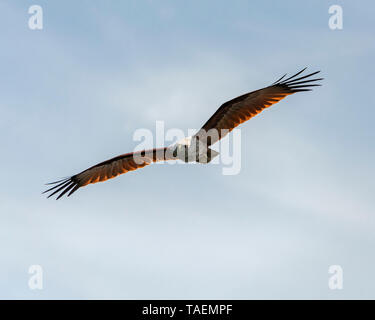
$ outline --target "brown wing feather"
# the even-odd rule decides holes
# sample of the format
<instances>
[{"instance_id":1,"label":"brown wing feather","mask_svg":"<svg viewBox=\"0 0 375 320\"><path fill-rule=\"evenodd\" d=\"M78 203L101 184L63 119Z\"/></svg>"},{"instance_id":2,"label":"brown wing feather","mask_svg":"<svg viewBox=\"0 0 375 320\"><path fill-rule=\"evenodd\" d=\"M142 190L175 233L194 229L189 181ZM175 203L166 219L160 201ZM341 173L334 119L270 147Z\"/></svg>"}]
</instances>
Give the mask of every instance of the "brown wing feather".
<instances>
[{"instance_id":1,"label":"brown wing feather","mask_svg":"<svg viewBox=\"0 0 375 320\"><path fill-rule=\"evenodd\" d=\"M54 186L43 192L44 193L51 192L48 196L48 198L58 193L57 200L67 193L68 197L79 188L93 183L102 182L127 172L142 168L154 162L167 160L170 158L167 154L167 148L146 150L124 154L100 163L85 170L80 173L59 181L48 183Z\"/></svg>"},{"instance_id":2,"label":"brown wing feather","mask_svg":"<svg viewBox=\"0 0 375 320\"><path fill-rule=\"evenodd\" d=\"M296 92L311 91L311 88L315 86L320 86L320 84L314 84L315 81L322 80L322 78L311 79L310 77L320 72L319 71L300 77L296 77L301 74L306 68L296 74L284 80L285 75L268 87L245 94L224 103L203 126L201 130L195 135L199 137L199 136L208 132L213 129L217 129L217 135L213 135L208 142L208 145L213 144L222 138L240 124L250 119L272 105L278 102L287 96ZM300 81L308 77L309 79L302 81Z\"/></svg>"}]
</instances>

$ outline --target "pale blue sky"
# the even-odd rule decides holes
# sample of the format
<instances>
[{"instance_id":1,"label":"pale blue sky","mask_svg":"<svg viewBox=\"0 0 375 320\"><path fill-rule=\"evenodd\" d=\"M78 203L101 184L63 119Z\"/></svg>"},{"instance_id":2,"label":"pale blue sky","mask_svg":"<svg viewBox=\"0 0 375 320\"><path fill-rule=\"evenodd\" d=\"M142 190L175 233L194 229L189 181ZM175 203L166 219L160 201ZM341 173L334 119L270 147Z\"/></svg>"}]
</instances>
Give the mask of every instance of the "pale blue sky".
<instances>
[{"instance_id":1,"label":"pale blue sky","mask_svg":"<svg viewBox=\"0 0 375 320\"><path fill-rule=\"evenodd\" d=\"M374 69L374 5L372 1L310 1L124 1L8 1L0 2L0 111L0 136L2 155L0 194L0 298L51 299L106 298L175 298L251 299L268 298L375 298L375 232L374 165L375 161L374 98L372 92ZM155 129L155 120L164 120L167 128L198 128L226 100L269 84L286 72L293 73L306 66L312 71L322 70L323 86L313 91L289 97L242 126L242 170L238 176L222 176L220 165L198 166L153 166L80 190L70 198L56 201L41 196L45 182L76 173L100 161L134 149L133 132L139 128ZM28 267L34 264L42 265L44 272L44 290L34 292L28 288ZM44 30L28 30L28 6L37 3L44 8ZM344 290L328 290L329 265L340 264L344 271ZM344 29L333 31L328 26L330 4L341 4L344 12Z\"/></svg>"}]
</instances>

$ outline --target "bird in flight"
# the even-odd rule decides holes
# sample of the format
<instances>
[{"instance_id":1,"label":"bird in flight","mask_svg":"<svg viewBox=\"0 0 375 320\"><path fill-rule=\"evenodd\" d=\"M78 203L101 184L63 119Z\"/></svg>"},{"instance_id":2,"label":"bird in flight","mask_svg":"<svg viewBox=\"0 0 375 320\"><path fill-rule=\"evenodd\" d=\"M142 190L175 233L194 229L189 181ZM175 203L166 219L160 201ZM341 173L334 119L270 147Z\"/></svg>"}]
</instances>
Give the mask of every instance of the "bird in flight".
<instances>
[{"instance_id":1,"label":"bird in flight","mask_svg":"<svg viewBox=\"0 0 375 320\"><path fill-rule=\"evenodd\" d=\"M239 125L257 115L265 109L278 102L287 96L298 92L311 91L313 86L321 86L315 82L324 79L312 77L321 71L317 71L306 75L300 75L307 69L305 68L294 75L286 78L286 74L270 85L266 87L240 96L224 103L219 108L195 135L181 140L167 147L126 153L97 164L79 173L64 179L46 184L53 186L42 193L49 193L48 198L56 194L58 199L65 195L69 196L80 188L90 184L101 182L114 178L118 175L144 167L152 162L174 160L178 159L187 162L195 161L201 163L208 163L220 153L210 148L210 147Z\"/></svg>"}]
</instances>

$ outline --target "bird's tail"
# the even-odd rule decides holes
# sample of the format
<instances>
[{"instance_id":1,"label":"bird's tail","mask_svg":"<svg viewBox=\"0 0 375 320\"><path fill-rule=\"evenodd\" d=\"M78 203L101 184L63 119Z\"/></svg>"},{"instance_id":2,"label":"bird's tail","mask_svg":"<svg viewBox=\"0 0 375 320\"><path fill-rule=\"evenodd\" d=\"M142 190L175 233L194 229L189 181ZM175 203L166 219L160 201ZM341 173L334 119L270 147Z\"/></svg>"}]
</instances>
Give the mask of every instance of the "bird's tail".
<instances>
[{"instance_id":1,"label":"bird's tail","mask_svg":"<svg viewBox=\"0 0 375 320\"><path fill-rule=\"evenodd\" d=\"M208 147L207 149L207 153L203 154L200 154L197 160L197 162L204 164L205 164L209 163L212 159L219 155L219 152L216 151Z\"/></svg>"}]
</instances>

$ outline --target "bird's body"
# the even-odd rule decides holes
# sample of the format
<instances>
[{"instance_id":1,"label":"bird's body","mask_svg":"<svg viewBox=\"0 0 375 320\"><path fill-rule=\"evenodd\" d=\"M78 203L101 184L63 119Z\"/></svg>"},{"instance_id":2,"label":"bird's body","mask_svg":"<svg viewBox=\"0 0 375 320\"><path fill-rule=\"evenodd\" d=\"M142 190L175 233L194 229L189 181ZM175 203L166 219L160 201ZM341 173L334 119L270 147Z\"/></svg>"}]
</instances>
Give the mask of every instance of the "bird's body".
<instances>
[{"instance_id":1,"label":"bird's body","mask_svg":"<svg viewBox=\"0 0 375 320\"><path fill-rule=\"evenodd\" d=\"M184 162L191 162L208 163L215 157L219 154L219 153L212 149L208 147L206 142L196 136L190 136L185 138L184 138L168 147L166 154L172 154L173 159L178 159Z\"/></svg>"},{"instance_id":2,"label":"bird's body","mask_svg":"<svg viewBox=\"0 0 375 320\"><path fill-rule=\"evenodd\" d=\"M224 103L212 116L195 135L183 139L174 144L164 148L145 150L124 154L100 163L85 170L80 173L65 179L51 183L53 186L44 192L51 192L50 196L59 193L57 200L66 194L69 196L81 187L113 178L121 174L141 168L153 162L173 160L179 159L185 162L191 162L208 163L219 153L209 147L221 139L236 127L246 121L258 114L266 108L278 102L287 96L297 92L310 91L312 87L320 85L313 83L323 78L311 79L310 77L318 73L319 71L297 78L306 68L296 74L284 80L285 75L268 87L248 93Z\"/></svg>"}]
</instances>

